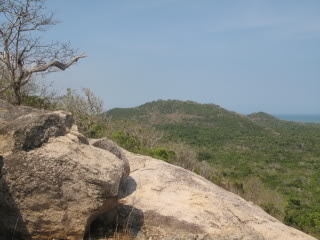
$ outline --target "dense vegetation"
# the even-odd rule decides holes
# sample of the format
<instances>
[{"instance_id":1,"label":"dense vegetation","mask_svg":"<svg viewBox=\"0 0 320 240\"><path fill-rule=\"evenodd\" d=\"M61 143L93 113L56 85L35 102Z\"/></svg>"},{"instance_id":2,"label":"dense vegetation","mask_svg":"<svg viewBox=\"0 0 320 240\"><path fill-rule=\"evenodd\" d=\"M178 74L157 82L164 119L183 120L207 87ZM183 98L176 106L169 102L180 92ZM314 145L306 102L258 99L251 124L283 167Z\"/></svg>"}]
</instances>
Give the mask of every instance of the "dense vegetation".
<instances>
[{"instance_id":1,"label":"dense vegetation","mask_svg":"<svg viewBox=\"0 0 320 240\"><path fill-rule=\"evenodd\" d=\"M283 121L265 113L257 113L246 116L229 111L212 104L200 104L189 101L185 102L172 100L166 101L159 100L135 108L110 110L106 115L118 123L129 120L146 128L153 128L164 135L161 142L154 146L148 146L142 151L156 157L182 165L181 161L185 161L189 158L177 160L176 144L183 143L185 151L194 151L196 161L189 161L187 168L199 173L216 183L262 206L266 211L288 224L320 238L320 124L308 124ZM122 130L113 132L113 139L125 147L130 148L138 145L132 142L135 138L130 134L130 130L126 131ZM136 147L136 152L143 148ZM181 147L178 155L181 156Z\"/></svg>"}]
</instances>

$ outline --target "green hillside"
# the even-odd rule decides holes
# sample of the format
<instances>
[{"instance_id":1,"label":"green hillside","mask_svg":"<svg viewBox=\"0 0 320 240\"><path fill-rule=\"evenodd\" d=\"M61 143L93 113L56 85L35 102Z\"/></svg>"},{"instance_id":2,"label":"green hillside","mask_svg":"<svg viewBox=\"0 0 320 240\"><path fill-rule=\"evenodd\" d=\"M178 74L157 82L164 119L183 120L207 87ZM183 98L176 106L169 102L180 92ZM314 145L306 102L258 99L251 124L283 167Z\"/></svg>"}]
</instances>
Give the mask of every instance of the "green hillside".
<instances>
[{"instance_id":1,"label":"green hillside","mask_svg":"<svg viewBox=\"0 0 320 240\"><path fill-rule=\"evenodd\" d=\"M189 101L168 100L168 101L159 100L145 104L135 108L121 109L112 109L105 114L115 120L130 120L148 126L154 126L157 130L165 133L165 142L183 142L196 151L199 161L205 161L216 170L218 178L223 182L232 183L235 192L244 192L248 182L261 182L266 189L271 191L264 195L274 195L278 199L278 205L275 200L266 201L262 204L264 209L289 224L316 236L320 237L320 124L307 124L284 121L265 113L255 113L247 116L226 110L216 105L210 104L201 104ZM251 189L251 195L258 191L260 186ZM273 196L264 196L271 199ZM264 202L258 199L258 203Z\"/></svg>"}]
</instances>

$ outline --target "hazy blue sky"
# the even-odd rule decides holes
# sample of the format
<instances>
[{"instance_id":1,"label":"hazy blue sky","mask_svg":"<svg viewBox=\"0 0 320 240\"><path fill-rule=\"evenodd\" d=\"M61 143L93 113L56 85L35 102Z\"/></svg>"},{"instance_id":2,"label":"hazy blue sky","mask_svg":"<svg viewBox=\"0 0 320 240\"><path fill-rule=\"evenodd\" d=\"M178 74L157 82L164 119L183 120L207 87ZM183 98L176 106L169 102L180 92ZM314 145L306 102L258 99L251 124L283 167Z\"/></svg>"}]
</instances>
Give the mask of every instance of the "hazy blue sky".
<instances>
[{"instance_id":1,"label":"hazy blue sky","mask_svg":"<svg viewBox=\"0 0 320 240\"><path fill-rule=\"evenodd\" d=\"M257 111L265 111L271 113L320 113L320 0L314 0L96 0L49 0L49 8L55 11L57 17L63 21L46 33L46 38L66 41L70 41L72 45L87 53L88 57L68 71L56 73L50 77L59 89L70 87L74 88L87 87L92 88L104 101L107 108L136 106L152 100L163 99L176 99L197 101L203 103L214 103L231 110L246 113Z\"/></svg>"}]
</instances>

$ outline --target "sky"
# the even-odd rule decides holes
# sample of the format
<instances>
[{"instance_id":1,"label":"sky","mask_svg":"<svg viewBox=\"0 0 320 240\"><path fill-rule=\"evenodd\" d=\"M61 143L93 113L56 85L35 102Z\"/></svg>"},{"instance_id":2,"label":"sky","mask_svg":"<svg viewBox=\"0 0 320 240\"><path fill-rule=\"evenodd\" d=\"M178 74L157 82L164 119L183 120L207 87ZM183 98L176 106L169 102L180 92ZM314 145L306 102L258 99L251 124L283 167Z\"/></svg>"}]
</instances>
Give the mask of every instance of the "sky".
<instances>
[{"instance_id":1,"label":"sky","mask_svg":"<svg viewBox=\"0 0 320 240\"><path fill-rule=\"evenodd\" d=\"M190 100L202 103L213 103L230 110L245 113L261 111L277 114L320 114L320 0L165 0L48 0L48 8L53 11L61 23L53 27L43 36L45 40L56 40L69 42L81 52L85 52L88 57L66 71L51 74L47 79L54 81L54 86L63 92L65 88L90 88L103 99L106 109L117 107L133 107L156 99L169 99Z\"/></svg>"}]
</instances>

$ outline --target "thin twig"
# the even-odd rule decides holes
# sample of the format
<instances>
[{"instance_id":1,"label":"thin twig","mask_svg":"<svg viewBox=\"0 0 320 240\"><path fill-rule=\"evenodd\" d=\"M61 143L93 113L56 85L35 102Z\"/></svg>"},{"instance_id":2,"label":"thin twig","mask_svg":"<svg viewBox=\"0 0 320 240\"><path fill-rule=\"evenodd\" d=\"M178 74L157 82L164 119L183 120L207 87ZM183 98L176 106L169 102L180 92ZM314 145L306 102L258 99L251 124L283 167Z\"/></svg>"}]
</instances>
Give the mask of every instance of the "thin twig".
<instances>
[{"instance_id":1,"label":"thin twig","mask_svg":"<svg viewBox=\"0 0 320 240\"><path fill-rule=\"evenodd\" d=\"M15 227L12 238L12 240L14 239L14 235L16 231L17 225L19 220L18 217L16 223Z\"/></svg>"}]
</instances>

